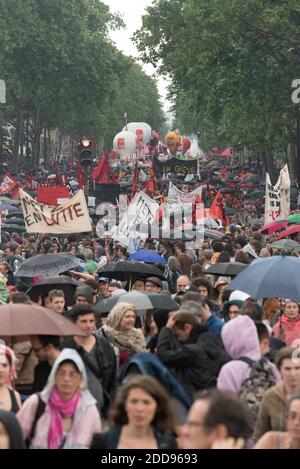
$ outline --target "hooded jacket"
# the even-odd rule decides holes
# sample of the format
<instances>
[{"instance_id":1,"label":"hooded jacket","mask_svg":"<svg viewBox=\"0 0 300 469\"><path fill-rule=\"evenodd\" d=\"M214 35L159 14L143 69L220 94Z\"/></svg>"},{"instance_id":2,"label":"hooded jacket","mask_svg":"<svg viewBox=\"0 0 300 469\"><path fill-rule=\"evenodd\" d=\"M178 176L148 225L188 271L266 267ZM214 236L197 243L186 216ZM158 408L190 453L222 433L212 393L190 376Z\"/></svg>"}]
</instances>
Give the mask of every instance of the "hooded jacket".
<instances>
[{"instance_id":1,"label":"hooded jacket","mask_svg":"<svg viewBox=\"0 0 300 469\"><path fill-rule=\"evenodd\" d=\"M30 449L48 449L48 436L51 420L51 415L49 406L49 402L52 390L55 385L55 378L56 372L61 363L67 360L72 361L78 369L82 375L82 382L80 388L80 400L74 416L71 429L67 436L63 449L89 449L92 440L93 434L101 430L101 422L99 413L96 405L96 401L87 388L87 377L84 365L80 357L76 351L72 349L64 349L54 363L45 388L40 394L40 398L45 404L45 408L44 412L37 422L35 434L31 442ZM25 402L23 406L17 415L18 420L21 426L25 441L30 436L39 400L37 394L33 394Z\"/></svg>"},{"instance_id":2,"label":"hooded jacket","mask_svg":"<svg viewBox=\"0 0 300 469\"><path fill-rule=\"evenodd\" d=\"M246 357L257 363L261 358L260 346L257 331L254 323L252 319L245 315L239 315L239 316L225 324L222 330L221 335L225 349L232 360L224 365L221 370L218 378L217 387L218 389L231 391L239 396L242 383L246 377L249 365L238 358L242 357ZM277 381L280 379L279 373L275 371L276 367L270 363Z\"/></svg>"}]
</instances>

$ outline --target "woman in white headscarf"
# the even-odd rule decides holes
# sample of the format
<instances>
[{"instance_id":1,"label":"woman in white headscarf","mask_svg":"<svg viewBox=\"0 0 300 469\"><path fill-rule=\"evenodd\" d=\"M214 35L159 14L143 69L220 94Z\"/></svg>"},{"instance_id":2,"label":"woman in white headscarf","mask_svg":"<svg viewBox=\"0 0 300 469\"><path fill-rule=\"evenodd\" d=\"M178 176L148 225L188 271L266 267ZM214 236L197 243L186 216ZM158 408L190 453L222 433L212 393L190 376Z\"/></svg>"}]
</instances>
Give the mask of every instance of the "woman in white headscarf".
<instances>
[{"instance_id":1,"label":"woman in white headscarf","mask_svg":"<svg viewBox=\"0 0 300 469\"><path fill-rule=\"evenodd\" d=\"M101 328L99 332L110 341L116 354L118 367L119 370L127 360L130 357L136 353L146 351L145 346L145 339L142 330L134 327L136 316L136 309L134 305L124 302L120 302L115 305L108 315L105 325Z\"/></svg>"},{"instance_id":2,"label":"woman in white headscarf","mask_svg":"<svg viewBox=\"0 0 300 469\"><path fill-rule=\"evenodd\" d=\"M34 394L27 399L17 415L18 420L21 426L24 438L32 449L89 449L93 434L101 429L101 421L96 405L96 401L87 388L87 379L84 365L78 353L72 349L64 349L60 354L54 364L46 386L40 394Z\"/></svg>"}]
</instances>

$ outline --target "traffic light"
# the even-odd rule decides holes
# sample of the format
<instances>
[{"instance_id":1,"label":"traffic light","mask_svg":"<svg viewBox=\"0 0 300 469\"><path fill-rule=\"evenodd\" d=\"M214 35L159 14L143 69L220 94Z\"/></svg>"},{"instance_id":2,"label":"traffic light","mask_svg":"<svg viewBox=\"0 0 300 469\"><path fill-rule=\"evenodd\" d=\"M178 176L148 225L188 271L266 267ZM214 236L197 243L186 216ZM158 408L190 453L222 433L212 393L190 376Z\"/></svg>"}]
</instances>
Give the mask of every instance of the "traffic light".
<instances>
[{"instance_id":1,"label":"traffic light","mask_svg":"<svg viewBox=\"0 0 300 469\"><path fill-rule=\"evenodd\" d=\"M90 166L92 163L92 141L88 139L80 139L78 143L79 154L79 158L81 166Z\"/></svg>"}]
</instances>

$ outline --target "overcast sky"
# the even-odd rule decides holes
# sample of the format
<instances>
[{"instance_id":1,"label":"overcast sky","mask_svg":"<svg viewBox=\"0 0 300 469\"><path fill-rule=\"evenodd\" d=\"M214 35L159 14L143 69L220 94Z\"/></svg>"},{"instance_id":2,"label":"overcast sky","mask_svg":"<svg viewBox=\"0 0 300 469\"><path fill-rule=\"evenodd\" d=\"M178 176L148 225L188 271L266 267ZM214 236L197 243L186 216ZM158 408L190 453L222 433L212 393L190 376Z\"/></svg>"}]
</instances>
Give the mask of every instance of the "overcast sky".
<instances>
[{"instance_id":1,"label":"overcast sky","mask_svg":"<svg viewBox=\"0 0 300 469\"><path fill-rule=\"evenodd\" d=\"M144 13L146 7L152 4L152 0L101 0L110 7L111 11L120 13L126 26L127 27L118 31L112 32L111 36L117 47L127 55L138 56L138 52L134 44L131 40L131 37L134 32L142 26L142 16ZM158 89L160 94L166 111L168 110L169 104L166 99L166 79L157 78ZM147 74L153 76L154 70L150 64L145 64L143 68Z\"/></svg>"}]
</instances>

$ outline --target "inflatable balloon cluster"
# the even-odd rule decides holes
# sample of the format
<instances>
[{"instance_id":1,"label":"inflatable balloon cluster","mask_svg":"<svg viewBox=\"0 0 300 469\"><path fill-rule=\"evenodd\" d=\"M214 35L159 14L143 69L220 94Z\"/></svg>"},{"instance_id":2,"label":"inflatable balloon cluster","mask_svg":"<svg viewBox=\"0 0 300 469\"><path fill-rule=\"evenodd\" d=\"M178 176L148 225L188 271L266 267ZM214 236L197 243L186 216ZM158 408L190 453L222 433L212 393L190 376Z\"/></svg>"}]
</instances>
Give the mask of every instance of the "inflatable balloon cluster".
<instances>
[{"instance_id":1,"label":"inflatable balloon cluster","mask_svg":"<svg viewBox=\"0 0 300 469\"><path fill-rule=\"evenodd\" d=\"M120 156L121 160L124 160L131 157L135 152L140 152L147 144L151 147L157 146L159 139L158 134L154 131L152 131L151 127L147 123L141 122L137 123L133 122L127 124L120 133L115 136L113 144L114 151Z\"/></svg>"},{"instance_id":2,"label":"inflatable balloon cluster","mask_svg":"<svg viewBox=\"0 0 300 469\"><path fill-rule=\"evenodd\" d=\"M175 131L171 131L166 134L165 138L165 142L170 152L175 157L177 153L181 151L184 156L191 147L191 142L189 138L187 137L181 137L181 135Z\"/></svg>"}]
</instances>

